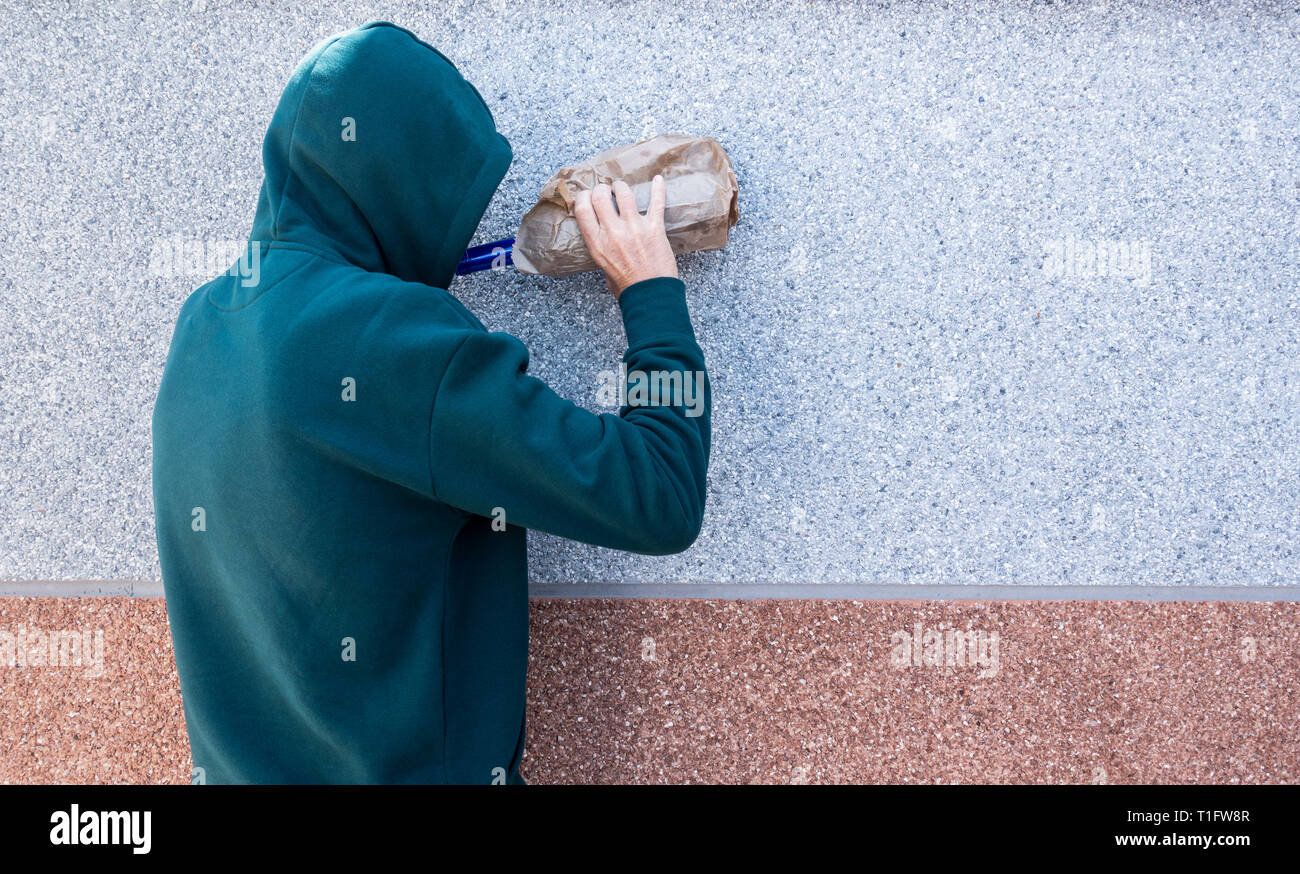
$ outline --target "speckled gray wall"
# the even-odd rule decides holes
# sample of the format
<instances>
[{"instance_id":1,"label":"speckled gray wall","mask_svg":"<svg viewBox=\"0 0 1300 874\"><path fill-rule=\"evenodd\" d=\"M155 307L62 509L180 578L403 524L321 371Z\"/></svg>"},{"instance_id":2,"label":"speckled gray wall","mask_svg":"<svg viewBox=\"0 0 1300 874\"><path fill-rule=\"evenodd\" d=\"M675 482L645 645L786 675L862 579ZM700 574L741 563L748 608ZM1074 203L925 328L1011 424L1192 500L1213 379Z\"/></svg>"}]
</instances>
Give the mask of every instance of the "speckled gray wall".
<instances>
[{"instance_id":1,"label":"speckled gray wall","mask_svg":"<svg viewBox=\"0 0 1300 874\"><path fill-rule=\"evenodd\" d=\"M742 218L728 249L681 260L699 333L713 372L716 402L709 510L700 541L681 557L639 558L534 536L532 579L542 582L1296 585L1300 510L1300 310L1300 17L1293 4L782 4L521 2L475 4L157 3L0 10L0 202L6 247L0 263L0 579L158 579L150 494L149 416L177 308L203 276L158 276L150 252L159 240L237 241L247 235L260 176L260 136L294 62L319 38L378 16L403 24L438 46L477 84L517 157L480 228L480 241L507 236L554 168L606 147L667 130L714 135L730 150L740 178ZM593 409L601 371L616 365L623 339L615 307L598 280L479 274L452 288L490 327L519 334L533 351L532 371Z\"/></svg>"}]
</instances>

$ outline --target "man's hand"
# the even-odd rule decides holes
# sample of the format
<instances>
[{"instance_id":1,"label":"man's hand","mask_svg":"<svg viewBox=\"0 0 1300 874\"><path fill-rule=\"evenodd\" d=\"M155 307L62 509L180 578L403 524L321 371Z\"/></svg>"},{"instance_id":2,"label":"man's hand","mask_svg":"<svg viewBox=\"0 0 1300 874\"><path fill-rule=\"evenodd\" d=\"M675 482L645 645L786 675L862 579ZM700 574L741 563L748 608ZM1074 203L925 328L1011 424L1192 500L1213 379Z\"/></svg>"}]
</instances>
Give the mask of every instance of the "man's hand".
<instances>
[{"instance_id":1,"label":"man's hand","mask_svg":"<svg viewBox=\"0 0 1300 874\"><path fill-rule=\"evenodd\" d=\"M638 211L634 196L629 186L621 180L613 182L612 191L617 203L617 211L611 197L611 186L602 183L590 191L579 192L575 201L574 214L587 247L597 265L605 274L607 286L617 299L623 290L635 283L649 278L678 276L676 261L665 232L664 213L666 202L666 185L661 175L653 178L648 211L643 217Z\"/></svg>"}]
</instances>

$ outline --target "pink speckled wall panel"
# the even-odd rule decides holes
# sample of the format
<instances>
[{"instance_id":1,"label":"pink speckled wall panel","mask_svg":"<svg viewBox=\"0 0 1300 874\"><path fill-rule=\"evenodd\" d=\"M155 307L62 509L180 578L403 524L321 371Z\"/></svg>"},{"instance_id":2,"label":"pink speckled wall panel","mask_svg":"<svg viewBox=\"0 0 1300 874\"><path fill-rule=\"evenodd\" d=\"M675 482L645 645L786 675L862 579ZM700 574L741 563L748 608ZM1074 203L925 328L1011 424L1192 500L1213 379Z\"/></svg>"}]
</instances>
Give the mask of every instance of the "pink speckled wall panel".
<instances>
[{"instance_id":1,"label":"pink speckled wall panel","mask_svg":"<svg viewBox=\"0 0 1300 874\"><path fill-rule=\"evenodd\" d=\"M1246 603L610 600L534 600L525 778L534 783L964 782L1055 783L1293 783L1300 772L1300 741L1294 728L1300 713L1300 604ZM103 673L90 666L0 666L0 782L187 782L190 764L164 606L160 599L98 598L0 598L0 633L103 630Z\"/></svg>"}]
</instances>

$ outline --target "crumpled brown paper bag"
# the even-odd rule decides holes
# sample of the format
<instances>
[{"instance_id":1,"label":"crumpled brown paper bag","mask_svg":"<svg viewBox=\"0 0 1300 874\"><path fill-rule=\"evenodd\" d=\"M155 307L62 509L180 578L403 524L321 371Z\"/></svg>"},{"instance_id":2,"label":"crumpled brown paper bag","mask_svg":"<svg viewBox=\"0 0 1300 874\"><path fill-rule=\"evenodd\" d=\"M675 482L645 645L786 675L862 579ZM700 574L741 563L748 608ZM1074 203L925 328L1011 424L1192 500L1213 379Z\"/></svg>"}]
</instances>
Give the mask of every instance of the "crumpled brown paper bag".
<instances>
[{"instance_id":1,"label":"crumpled brown paper bag","mask_svg":"<svg viewBox=\"0 0 1300 874\"><path fill-rule=\"evenodd\" d=\"M666 186L665 230L675 254L721 248L728 242L729 230L739 220L738 187L730 159L721 145L711 137L694 137L678 134L664 134L627 146L607 150L580 164L562 168L544 185L537 204L524 216L514 242L512 257L517 268L528 273L563 276L597 268L586 247L572 212L576 193L621 178L632 188L640 211L648 209L652 178L662 173Z\"/></svg>"}]
</instances>

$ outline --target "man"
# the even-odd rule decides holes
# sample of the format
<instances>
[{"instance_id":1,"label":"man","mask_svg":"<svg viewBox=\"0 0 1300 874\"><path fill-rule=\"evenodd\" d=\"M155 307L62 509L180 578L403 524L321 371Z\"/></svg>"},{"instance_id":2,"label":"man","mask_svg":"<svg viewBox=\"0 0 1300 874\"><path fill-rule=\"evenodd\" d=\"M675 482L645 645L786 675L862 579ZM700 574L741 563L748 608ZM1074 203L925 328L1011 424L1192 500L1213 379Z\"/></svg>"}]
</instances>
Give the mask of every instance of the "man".
<instances>
[{"instance_id":1,"label":"man","mask_svg":"<svg viewBox=\"0 0 1300 874\"><path fill-rule=\"evenodd\" d=\"M529 355L519 339L487 330L445 287L512 155L478 93L441 54L398 26L375 23L328 39L306 56L284 91L264 141L265 175L248 249L259 270L220 277L193 292L180 312L154 412L154 491L158 545L197 783L521 783L528 626L525 528L646 555L686 550L701 528L710 435L707 380L702 411L667 402L598 415L577 407L525 373ZM664 184L657 179L649 212L641 217L627 185L598 188L575 207L581 230L623 313L628 371L705 372L663 225Z\"/></svg>"}]
</instances>

